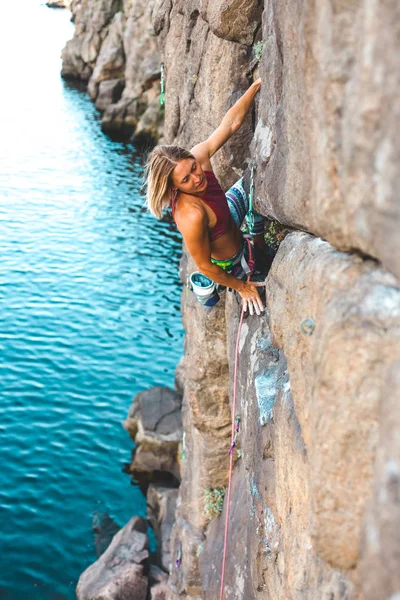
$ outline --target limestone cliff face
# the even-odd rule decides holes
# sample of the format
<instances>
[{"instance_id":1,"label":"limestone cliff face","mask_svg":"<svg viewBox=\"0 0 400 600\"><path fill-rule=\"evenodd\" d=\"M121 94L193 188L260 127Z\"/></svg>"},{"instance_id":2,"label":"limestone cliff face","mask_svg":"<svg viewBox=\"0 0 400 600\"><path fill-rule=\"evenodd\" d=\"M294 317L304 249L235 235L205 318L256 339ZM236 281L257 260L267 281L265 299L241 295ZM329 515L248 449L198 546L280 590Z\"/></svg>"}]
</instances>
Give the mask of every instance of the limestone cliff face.
<instances>
[{"instance_id":1,"label":"limestone cliff face","mask_svg":"<svg viewBox=\"0 0 400 600\"><path fill-rule=\"evenodd\" d=\"M224 113L247 86L262 46L259 71L264 82L254 112L240 131L215 157L214 167L223 185L228 188L251 157L257 160L256 200L259 211L301 231L291 233L281 245L267 280L267 315L245 319L240 342L239 399L241 459L236 454L225 598L236 599L346 598L383 600L398 592L400 457L395 431L400 412L393 399L399 394L398 357L400 353L399 206L396 195L400 146L396 133L399 123L397 96L400 90L399 32L400 15L397 3L344 2L301 3L170 0L157 2L152 16L166 70L165 139L189 147L205 138L218 124ZM226 501L221 516L210 520L205 509L211 491L223 488L227 482L234 352L240 309L236 296L229 294L208 314L186 290L181 303L186 334L184 367L185 383L184 406L185 452L172 551L171 598L218 598ZM186 256L182 265L182 281L194 267Z\"/></svg>"}]
</instances>

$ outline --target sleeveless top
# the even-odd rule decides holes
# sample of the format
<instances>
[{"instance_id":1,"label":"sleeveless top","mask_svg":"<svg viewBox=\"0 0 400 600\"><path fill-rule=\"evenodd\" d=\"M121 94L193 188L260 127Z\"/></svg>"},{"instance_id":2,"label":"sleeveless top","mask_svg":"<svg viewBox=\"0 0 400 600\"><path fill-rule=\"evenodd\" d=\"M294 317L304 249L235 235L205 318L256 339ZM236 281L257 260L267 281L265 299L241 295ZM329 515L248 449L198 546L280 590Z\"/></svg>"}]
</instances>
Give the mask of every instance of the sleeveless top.
<instances>
[{"instance_id":1,"label":"sleeveless top","mask_svg":"<svg viewBox=\"0 0 400 600\"><path fill-rule=\"evenodd\" d=\"M213 172L204 170L208 183L204 196L199 198L208 205L216 215L217 221L214 227L210 231L210 237L212 242L228 231L231 215L225 194L219 184ZM177 199L177 195L172 201L172 215L174 216Z\"/></svg>"}]
</instances>

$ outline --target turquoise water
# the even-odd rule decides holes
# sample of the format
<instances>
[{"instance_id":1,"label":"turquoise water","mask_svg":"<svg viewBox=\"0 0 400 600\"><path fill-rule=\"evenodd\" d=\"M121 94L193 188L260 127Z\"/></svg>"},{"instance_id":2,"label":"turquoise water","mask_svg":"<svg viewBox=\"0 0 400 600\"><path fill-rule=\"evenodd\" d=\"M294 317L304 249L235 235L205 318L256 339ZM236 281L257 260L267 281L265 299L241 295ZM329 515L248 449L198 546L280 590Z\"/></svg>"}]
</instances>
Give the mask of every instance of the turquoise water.
<instances>
[{"instance_id":1,"label":"turquoise water","mask_svg":"<svg viewBox=\"0 0 400 600\"><path fill-rule=\"evenodd\" d=\"M174 368L183 350L179 308L180 288L178 280L179 238L171 225L158 222L145 212L139 191L141 168L134 148L110 141L100 130L99 118L86 94L60 80L60 50L73 31L67 11L50 9L35 0L22 0L2 6L0 45L2 69L0 168L0 424L1 448L0 495L0 598L10 600L56 600L75 598L75 586L80 573L96 559L91 524L93 510L106 510L121 526L134 514L144 514L146 502L121 469L130 460L131 442L121 426L135 392L155 384L173 385Z\"/></svg>"}]
</instances>

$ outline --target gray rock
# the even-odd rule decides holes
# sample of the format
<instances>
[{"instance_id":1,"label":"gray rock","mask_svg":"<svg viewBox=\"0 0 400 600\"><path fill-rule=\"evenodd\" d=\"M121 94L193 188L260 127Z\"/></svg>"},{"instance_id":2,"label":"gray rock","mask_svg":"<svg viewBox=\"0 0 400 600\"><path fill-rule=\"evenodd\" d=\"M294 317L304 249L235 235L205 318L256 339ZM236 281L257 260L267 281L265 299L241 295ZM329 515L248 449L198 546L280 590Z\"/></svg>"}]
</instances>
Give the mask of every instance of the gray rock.
<instances>
[{"instance_id":1,"label":"gray rock","mask_svg":"<svg viewBox=\"0 0 400 600\"><path fill-rule=\"evenodd\" d=\"M167 582L163 582L163 583L156 584L155 586L151 587L150 592L150 600L168 600L169 596L169 587Z\"/></svg>"},{"instance_id":2,"label":"gray rock","mask_svg":"<svg viewBox=\"0 0 400 600\"><path fill-rule=\"evenodd\" d=\"M147 578L144 574L144 565L148 558L147 524L144 520L138 517L133 517L114 537L110 545L101 557L80 576L76 592L78 600L132 600L146 600L148 584Z\"/></svg>"},{"instance_id":3,"label":"gray rock","mask_svg":"<svg viewBox=\"0 0 400 600\"><path fill-rule=\"evenodd\" d=\"M116 136L129 137L135 132L135 141L157 140L162 136L164 116L159 104L161 59L157 41L151 19L155 1L137 0L129 4L123 28L122 42L125 59L124 75L125 81L125 88L121 99L108 108L102 118L102 128L106 133ZM112 46L116 48L120 42L119 38Z\"/></svg>"},{"instance_id":4,"label":"gray rock","mask_svg":"<svg viewBox=\"0 0 400 600\"><path fill-rule=\"evenodd\" d=\"M161 60L157 41L152 23L152 12L156 1L135 0L131 2L118 0L72 0L71 8L75 27L74 37L66 45L62 53L62 77L88 81L89 94L99 110L104 111L102 118L102 128L104 132L121 139L129 139L137 128L135 142L158 140L162 136L164 114L159 105Z\"/></svg>"},{"instance_id":5,"label":"gray rock","mask_svg":"<svg viewBox=\"0 0 400 600\"><path fill-rule=\"evenodd\" d=\"M152 586L159 583L164 583L168 581L168 573L167 573L155 564L150 564L149 572L148 576L150 585Z\"/></svg>"},{"instance_id":6,"label":"gray rock","mask_svg":"<svg viewBox=\"0 0 400 600\"><path fill-rule=\"evenodd\" d=\"M212 32L218 37L235 42L252 46L256 32L261 20L262 6L258 0L248 0L244 3L240 0L219 0L217 3L210 0L202 4L207 6L203 8L202 15L208 23Z\"/></svg>"},{"instance_id":7,"label":"gray rock","mask_svg":"<svg viewBox=\"0 0 400 600\"><path fill-rule=\"evenodd\" d=\"M400 358L393 363L386 376L380 400L380 416L379 441L374 468L373 487L373 493L368 503L365 517L363 538L361 546L361 581L365 600L385 600L389 598L395 598L400 589L400 573L399 569L400 559L400 417L399 407L400 387Z\"/></svg>"},{"instance_id":8,"label":"gray rock","mask_svg":"<svg viewBox=\"0 0 400 600\"><path fill-rule=\"evenodd\" d=\"M124 79L111 79L100 82L96 102L96 108L101 111L103 111L111 104L116 102L121 96L122 92L124 88Z\"/></svg>"},{"instance_id":9,"label":"gray rock","mask_svg":"<svg viewBox=\"0 0 400 600\"><path fill-rule=\"evenodd\" d=\"M99 84L107 80L123 79L125 71L125 57L123 43L123 35L125 23L123 12L117 12L114 17L108 29L107 35L102 44L96 62L93 72L88 85L88 90L92 100L96 100L99 89ZM120 95L108 103L119 101Z\"/></svg>"},{"instance_id":10,"label":"gray rock","mask_svg":"<svg viewBox=\"0 0 400 600\"><path fill-rule=\"evenodd\" d=\"M226 572L225 599L240 597L247 600L254 600L253 588L251 574L252 566L249 560L249 546L253 543L253 531L249 524L249 517L251 497L244 482L246 478L243 460L235 471L232 492L236 502L232 505L229 544L229 555ZM210 523L207 533L207 542L198 547L198 558L202 584L202 600L213 600L219 597L222 568L222 563L225 528L226 505L221 515ZM234 560L229 559L234 556Z\"/></svg>"},{"instance_id":11,"label":"gray rock","mask_svg":"<svg viewBox=\"0 0 400 600\"><path fill-rule=\"evenodd\" d=\"M108 29L115 15L120 9L121 4L119 0L72 0L71 5L71 9L75 26L75 31L72 40L68 41L62 52L62 76L66 78L78 78L86 81L89 80L95 66L103 42L108 33Z\"/></svg>"},{"instance_id":12,"label":"gray rock","mask_svg":"<svg viewBox=\"0 0 400 600\"><path fill-rule=\"evenodd\" d=\"M127 419L124 423L124 427L132 434L136 443L140 443L140 436L138 440L137 436L145 435L152 436L160 440L177 442L180 440L182 431L181 410L182 398L176 391L163 387L154 387L137 394L129 410Z\"/></svg>"},{"instance_id":13,"label":"gray rock","mask_svg":"<svg viewBox=\"0 0 400 600\"><path fill-rule=\"evenodd\" d=\"M177 366L175 372L175 387L178 393L183 397L185 385L185 376L184 357L182 357Z\"/></svg>"},{"instance_id":14,"label":"gray rock","mask_svg":"<svg viewBox=\"0 0 400 600\"><path fill-rule=\"evenodd\" d=\"M400 123L400 107L397 101L400 87L400 59L398 35L400 19L400 4L392 0L383 5L363 2L319 2L312 6L294 3L265 2L263 17L263 58L260 64L262 83L254 147L259 169L256 182L257 209L285 224L311 232L331 242L336 248L347 251L355 248L378 259L400 279L400 237L397 230L400 219L399 187L400 139L397 133Z\"/></svg>"},{"instance_id":15,"label":"gray rock","mask_svg":"<svg viewBox=\"0 0 400 600\"><path fill-rule=\"evenodd\" d=\"M148 518L149 522L155 533L160 564L165 570L169 572L171 567L171 533L175 520L175 513L178 494L178 489L168 488L152 484L149 487L147 494Z\"/></svg>"},{"instance_id":16,"label":"gray rock","mask_svg":"<svg viewBox=\"0 0 400 600\"><path fill-rule=\"evenodd\" d=\"M138 394L135 398L123 425L137 446L130 467L130 472L134 474L151 474L156 471L169 473L179 480L180 474L178 460L178 449L179 443L182 438L181 396L173 390L161 387L155 387Z\"/></svg>"},{"instance_id":17,"label":"gray rock","mask_svg":"<svg viewBox=\"0 0 400 600\"><path fill-rule=\"evenodd\" d=\"M338 252L326 242L305 234L290 234L282 243L267 281L267 294L273 342L286 354L294 403L309 461L310 510L309 520L314 549L331 567L345 571L354 569L358 562L363 518L372 482L373 463L378 440L377 435L379 398L383 390L385 373L397 355L400 339L400 291L394 278L371 262ZM301 325L305 318L312 318L316 328L311 336L304 335Z\"/></svg>"}]
</instances>

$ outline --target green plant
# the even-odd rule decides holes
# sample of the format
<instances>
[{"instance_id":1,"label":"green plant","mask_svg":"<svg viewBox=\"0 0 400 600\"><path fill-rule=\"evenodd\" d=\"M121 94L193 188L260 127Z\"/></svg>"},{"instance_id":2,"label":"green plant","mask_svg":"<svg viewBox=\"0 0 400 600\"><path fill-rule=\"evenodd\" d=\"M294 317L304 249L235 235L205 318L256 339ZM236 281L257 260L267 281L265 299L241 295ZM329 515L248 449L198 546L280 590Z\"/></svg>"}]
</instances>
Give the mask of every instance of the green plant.
<instances>
[{"instance_id":1,"label":"green plant","mask_svg":"<svg viewBox=\"0 0 400 600\"><path fill-rule=\"evenodd\" d=\"M258 62L260 61L262 56L263 50L263 41L260 41L253 45L253 50L255 58L257 61Z\"/></svg>"},{"instance_id":2,"label":"green plant","mask_svg":"<svg viewBox=\"0 0 400 600\"><path fill-rule=\"evenodd\" d=\"M222 512L224 498L226 493L226 488L215 488L213 489L206 489L204 496L204 509L205 515L208 520L211 520Z\"/></svg>"},{"instance_id":3,"label":"green plant","mask_svg":"<svg viewBox=\"0 0 400 600\"><path fill-rule=\"evenodd\" d=\"M264 234L264 239L266 244L272 249L277 250L281 242L284 238L288 231L279 223L274 221L270 221L267 231Z\"/></svg>"}]
</instances>

